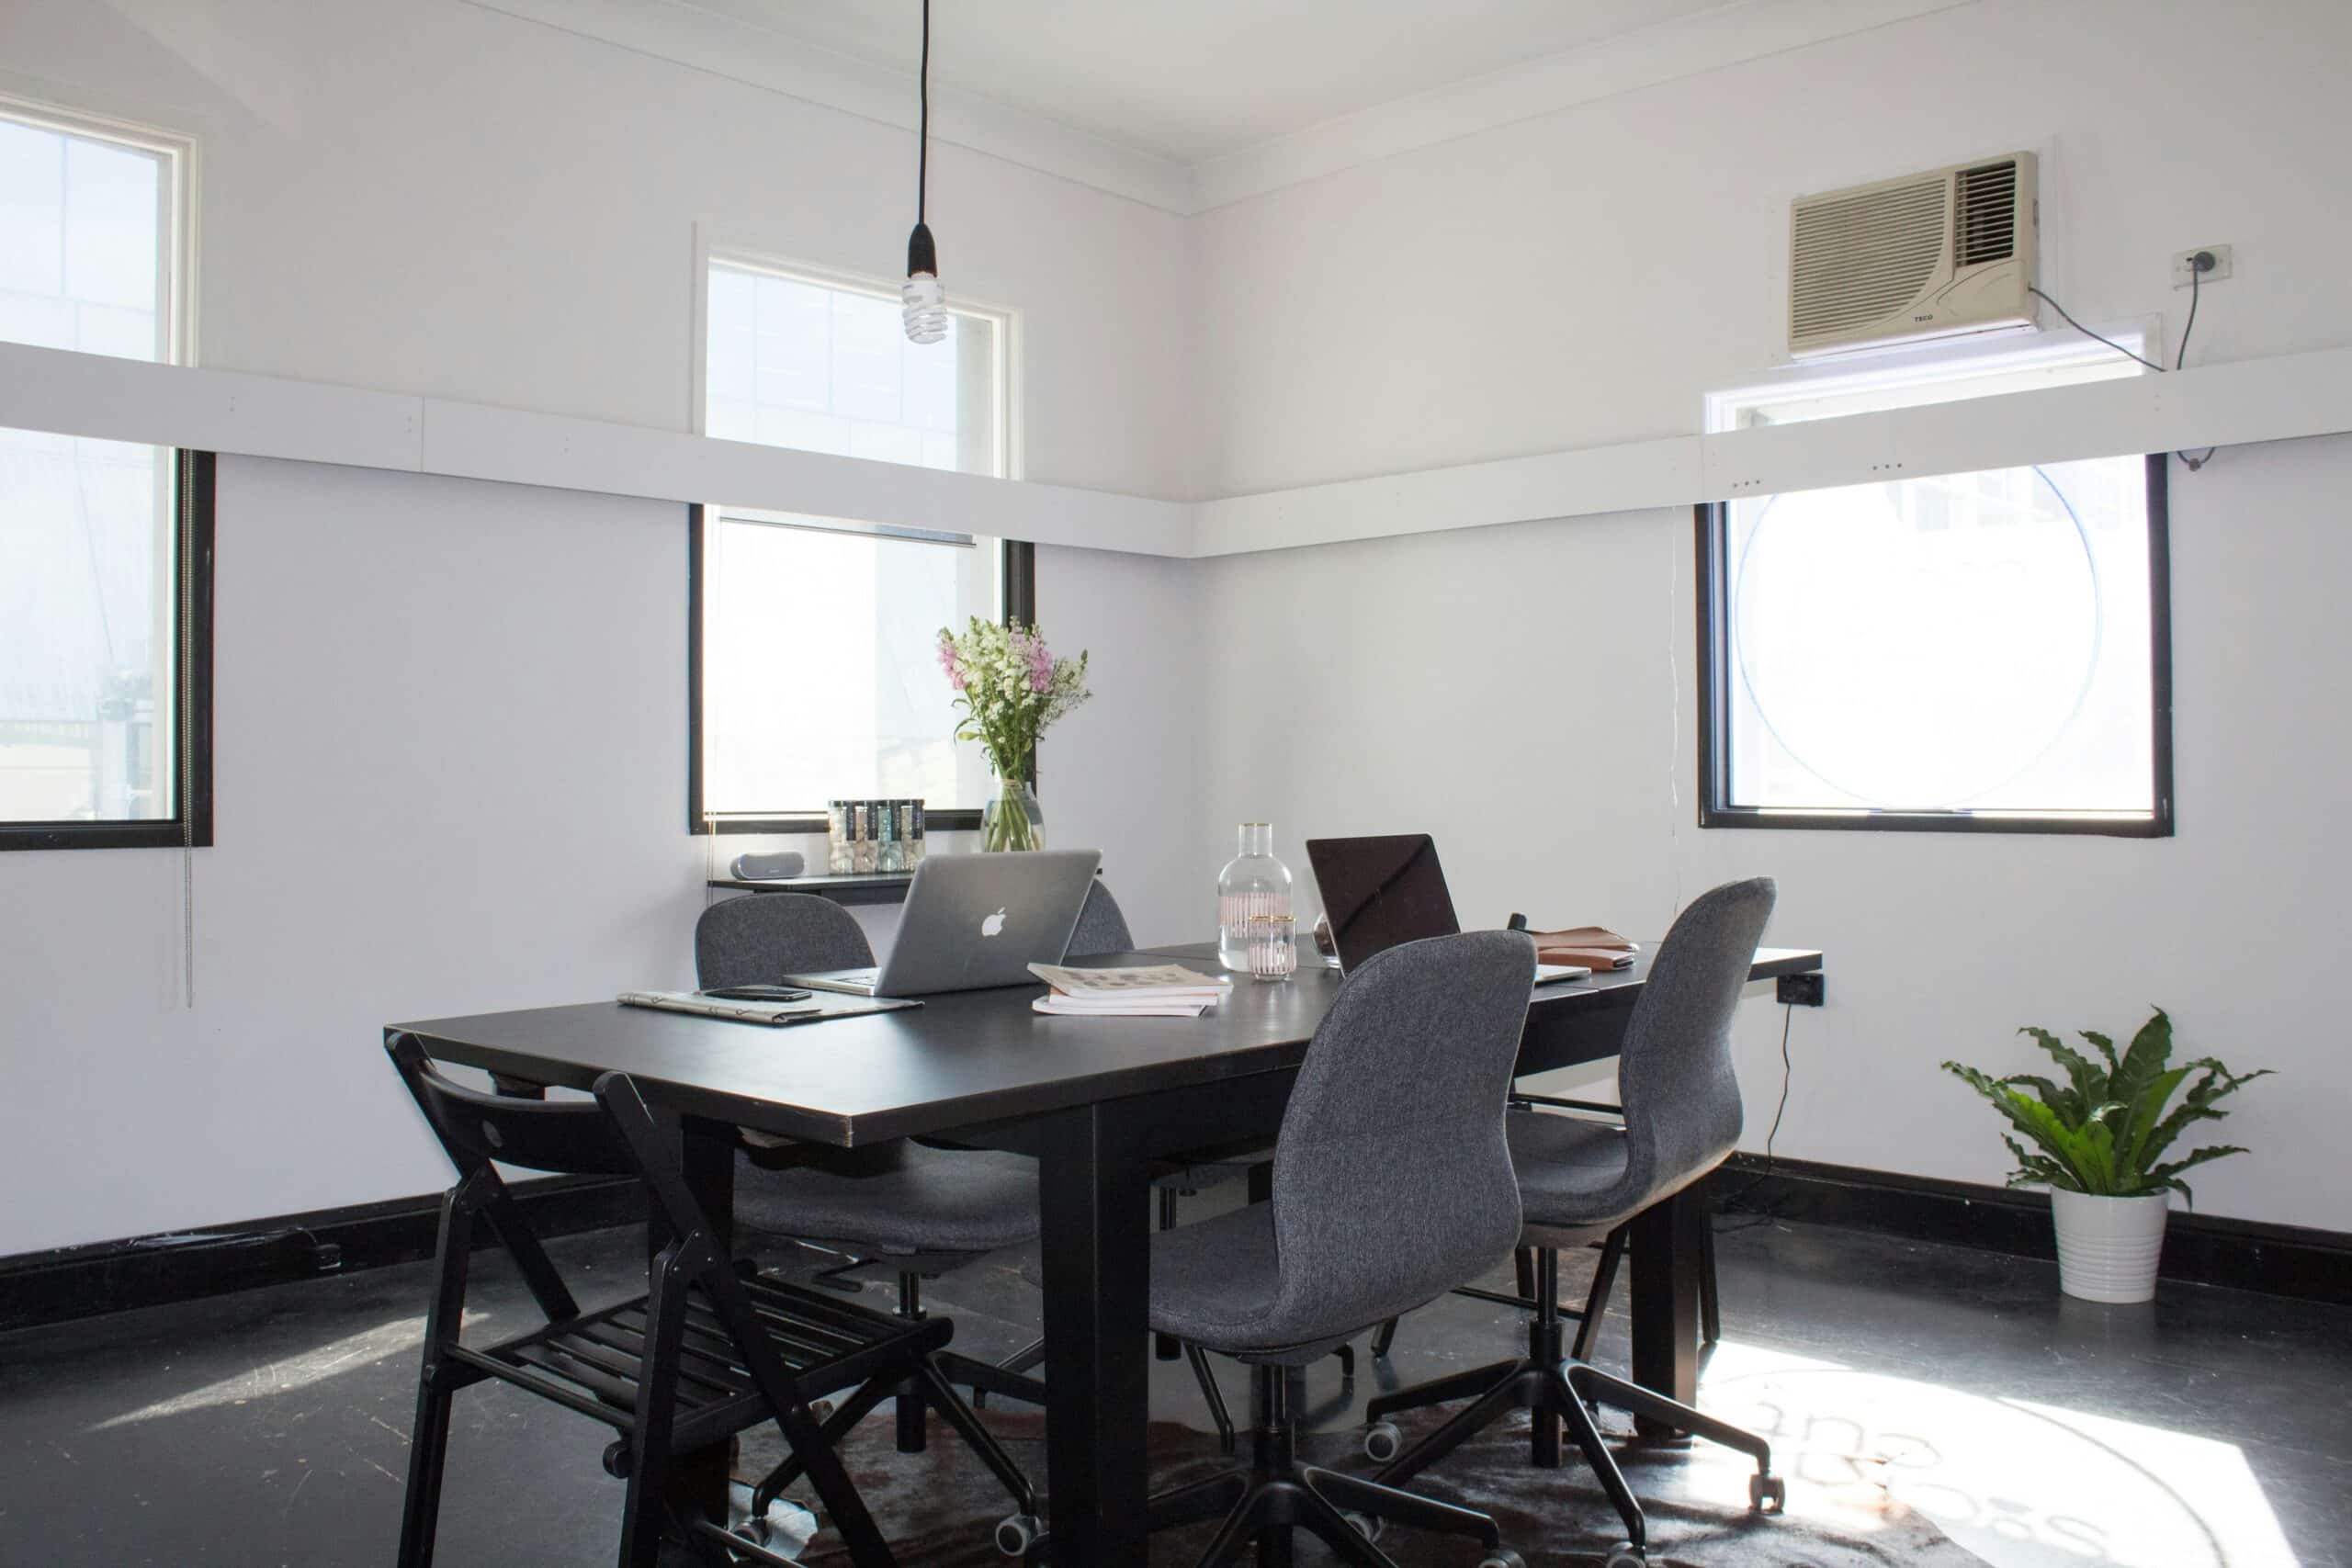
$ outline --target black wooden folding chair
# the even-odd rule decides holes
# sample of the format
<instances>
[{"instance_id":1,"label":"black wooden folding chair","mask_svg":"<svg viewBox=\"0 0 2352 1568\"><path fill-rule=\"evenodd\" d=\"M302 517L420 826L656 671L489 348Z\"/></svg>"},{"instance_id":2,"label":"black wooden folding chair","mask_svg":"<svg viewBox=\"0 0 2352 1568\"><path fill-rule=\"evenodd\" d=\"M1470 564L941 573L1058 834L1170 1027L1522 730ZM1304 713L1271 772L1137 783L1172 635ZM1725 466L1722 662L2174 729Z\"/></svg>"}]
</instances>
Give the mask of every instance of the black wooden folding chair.
<instances>
[{"instance_id":1,"label":"black wooden folding chair","mask_svg":"<svg viewBox=\"0 0 2352 1568\"><path fill-rule=\"evenodd\" d=\"M865 1406L929 1369L929 1356L952 1337L952 1321L895 1319L831 1295L768 1278L730 1258L682 1179L678 1157L627 1076L607 1073L595 1083L595 1100L554 1102L478 1094L439 1075L415 1036L396 1034L386 1048L459 1174L442 1206L434 1293L428 1314L399 1554L400 1568L427 1568L433 1554L453 1395L492 1377L615 1427L620 1435L605 1451L605 1469L628 1483L618 1561L623 1568L654 1568L665 1531L711 1564L789 1561L726 1531L724 1519L667 1517L663 1483L672 1461L773 1418L859 1568L895 1568L895 1560L810 1405L848 1389L847 1407ZM550 1173L629 1175L641 1180L669 1239L649 1266L648 1292L595 1311L582 1312L499 1177L492 1160ZM459 1328L476 1221L487 1221L514 1258L548 1323L488 1348L460 1344Z\"/></svg>"}]
</instances>

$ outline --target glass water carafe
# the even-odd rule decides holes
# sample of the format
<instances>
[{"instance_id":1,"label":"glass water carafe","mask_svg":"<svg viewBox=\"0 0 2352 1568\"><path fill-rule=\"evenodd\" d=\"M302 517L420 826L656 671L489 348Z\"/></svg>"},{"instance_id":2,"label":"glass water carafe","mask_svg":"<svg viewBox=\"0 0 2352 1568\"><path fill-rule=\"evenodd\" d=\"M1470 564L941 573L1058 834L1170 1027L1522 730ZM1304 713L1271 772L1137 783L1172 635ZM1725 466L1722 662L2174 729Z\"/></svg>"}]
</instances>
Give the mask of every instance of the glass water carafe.
<instances>
[{"instance_id":1,"label":"glass water carafe","mask_svg":"<svg viewBox=\"0 0 2352 1568\"><path fill-rule=\"evenodd\" d=\"M1238 853L1221 872L1218 882L1219 915L1219 958L1226 969L1247 973L1252 969L1250 946L1253 919L1276 915L1286 920L1293 915L1291 871L1272 854L1272 831L1268 823L1243 823L1238 828Z\"/></svg>"}]
</instances>

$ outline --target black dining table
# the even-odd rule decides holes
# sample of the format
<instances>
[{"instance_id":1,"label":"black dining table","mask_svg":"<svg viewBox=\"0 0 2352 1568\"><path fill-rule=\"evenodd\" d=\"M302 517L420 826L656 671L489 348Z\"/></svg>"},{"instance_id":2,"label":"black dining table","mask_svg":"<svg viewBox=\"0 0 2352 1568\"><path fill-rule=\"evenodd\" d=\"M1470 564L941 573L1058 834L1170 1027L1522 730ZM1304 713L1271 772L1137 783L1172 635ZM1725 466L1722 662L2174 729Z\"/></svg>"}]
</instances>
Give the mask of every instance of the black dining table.
<instances>
[{"instance_id":1,"label":"black dining table","mask_svg":"<svg viewBox=\"0 0 2352 1568\"><path fill-rule=\"evenodd\" d=\"M1156 1162L1193 1151L1272 1138L1306 1047L1340 986L1338 974L1310 962L1284 983L1236 978L1230 998L1197 1020L1041 1016L1030 1008L1041 987L933 995L919 1008L775 1029L600 1001L401 1023L438 1060L488 1070L510 1084L585 1089L608 1070L630 1074L650 1104L675 1117L686 1179L715 1224L731 1213L739 1128L848 1149L917 1134L1025 1154L1037 1159L1047 1371L1047 1511L1056 1561L1099 1568L1144 1562L1150 1187ZM1698 1274L1707 1215L1697 1193L1686 1190L1637 1218L1630 1247L1633 1377L1686 1403L1694 1397L1699 1369ZM1615 1056L1654 943L1632 969L1537 989L1530 1009L1517 1070L1523 1076ZM705 1452L677 1468L677 1503L706 1517L725 1518L726 1454ZM1204 943L1071 961L1093 966L1177 960L1214 971L1216 946ZM1760 949L1749 974L1756 981L1822 968L1817 950Z\"/></svg>"}]
</instances>

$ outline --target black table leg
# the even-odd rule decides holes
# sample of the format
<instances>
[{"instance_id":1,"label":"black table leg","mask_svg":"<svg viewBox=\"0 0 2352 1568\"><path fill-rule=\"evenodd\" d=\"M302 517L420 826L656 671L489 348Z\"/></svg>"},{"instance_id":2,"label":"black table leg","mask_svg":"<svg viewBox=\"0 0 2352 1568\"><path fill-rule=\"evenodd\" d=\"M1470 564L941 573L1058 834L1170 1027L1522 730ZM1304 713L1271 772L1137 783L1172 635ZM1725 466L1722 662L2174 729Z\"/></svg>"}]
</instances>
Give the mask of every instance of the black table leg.
<instances>
[{"instance_id":1,"label":"black table leg","mask_svg":"<svg viewBox=\"0 0 2352 1568\"><path fill-rule=\"evenodd\" d=\"M684 1180L722 1247L732 1250L732 1220L737 1139L733 1126L690 1117L680 1119L680 1150ZM673 1517L682 1520L702 1516L722 1525L728 1520L729 1484L733 1442L722 1441L672 1457L666 1491ZM649 1258L669 1243L668 1226L656 1215L648 1226Z\"/></svg>"},{"instance_id":2,"label":"black table leg","mask_svg":"<svg viewBox=\"0 0 2352 1568\"><path fill-rule=\"evenodd\" d=\"M1695 1186L1651 1206L1631 1222L1632 1381L1683 1404L1695 1403L1698 1374L1699 1277L1703 1244L1702 1227L1710 1223L1706 1206ZM1657 1438L1679 1435L1672 1430L1638 1417L1635 1427L1643 1436Z\"/></svg>"},{"instance_id":3,"label":"black table leg","mask_svg":"<svg viewBox=\"0 0 2352 1568\"><path fill-rule=\"evenodd\" d=\"M1048 1381L1047 1483L1052 1562L1097 1568L1138 1568L1146 1562L1148 1238L1149 1169L1138 1139L1122 1122L1121 1107L1114 1102L1059 1112L1041 1127L1039 1177L1045 1293L1042 1316L1052 1371Z\"/></svg>"}]
</instances>

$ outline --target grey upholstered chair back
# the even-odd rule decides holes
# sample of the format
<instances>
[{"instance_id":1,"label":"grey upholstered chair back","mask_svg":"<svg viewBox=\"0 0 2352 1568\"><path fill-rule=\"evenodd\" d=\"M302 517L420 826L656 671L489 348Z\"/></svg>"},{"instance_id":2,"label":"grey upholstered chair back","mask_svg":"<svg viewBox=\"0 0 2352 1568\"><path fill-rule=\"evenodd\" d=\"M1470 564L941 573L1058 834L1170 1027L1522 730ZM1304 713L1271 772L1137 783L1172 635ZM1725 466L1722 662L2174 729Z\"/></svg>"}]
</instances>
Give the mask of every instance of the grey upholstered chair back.
<instances>
[{"instance_id":1,"label":"grey upholstered chair back","mask_svg":"<svg viewBox=\"0 0 2352 1568\"><path fill-rule=\"evenodd\" d=\"M1116 900L1099 878L1091 883L1066 952L1069 957L1095 956L1134 951L1134 940Z\"/></svg>"},{"instance_id":2,"label":"grey upholstered chair back","mask_svg":"<svg viewBox=\"0 0 2352 1568\"><path fill-rule=\"evenodd\" d=\"M1776 884L1765 877L1717 886L1687 906L1655 954L1623 1041L1619 1086L1627 1142L1629 1211L1671 1194L1715 1168L1736 1146L1744 1116L1730 1050L1730 1024L1776 898Z\"/></svg>"},{"instance_id":3,"label":"grey upholstered chair back","mask_svg":"<svg viewBox=\"0 0 2352 1568\"><path fill-rule=\"evenodd\" d=\"M1272 1201L1280 1282L1269 1317L1252 1333L1300 1345L1348 1333L1420 1305L1498 1263L1519 1240L1521 1209L1505 1134L1505 1110L1533 982L1533 945L1522 932L1480 931L1412 942L1376 954L1348 977L1313 1039L1288 1104L1275 1148Z\"/></svg>"},{"instance_id":4,"label":"grey upholstered chair back","mask_svg":"<svg viewBox=\"0 0 2352 1568\"><path fill-rule=\"evenodd\" d=\"M777 892L751 894L728 898L707 908L696 923L695 946L698 985L702 989L776 982L787 974L869 966L876 959L862 929L847 910L827 899L810 895Z\"/></svg>"}]
</instances>

